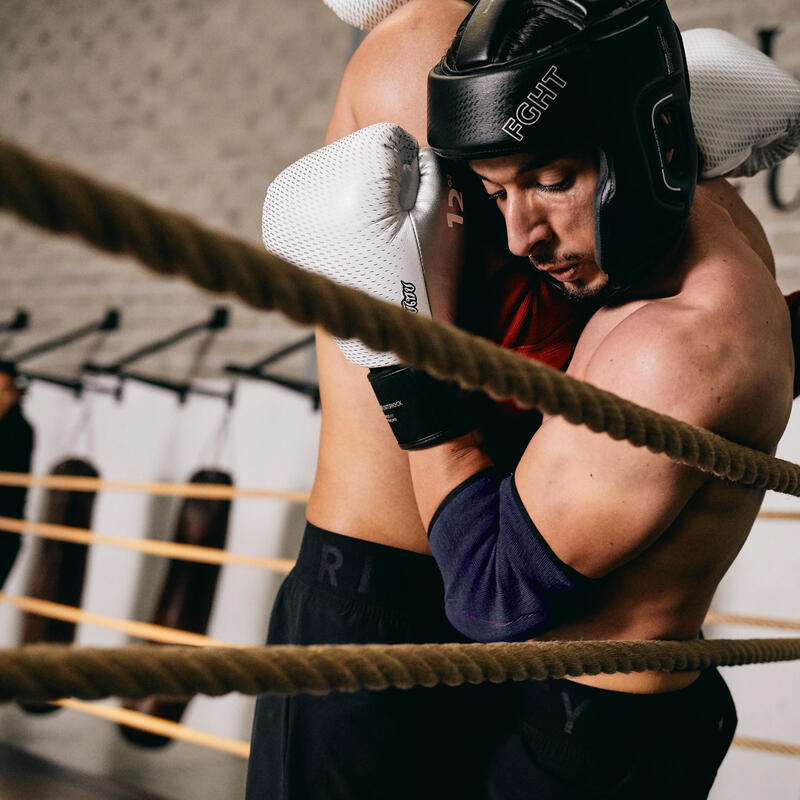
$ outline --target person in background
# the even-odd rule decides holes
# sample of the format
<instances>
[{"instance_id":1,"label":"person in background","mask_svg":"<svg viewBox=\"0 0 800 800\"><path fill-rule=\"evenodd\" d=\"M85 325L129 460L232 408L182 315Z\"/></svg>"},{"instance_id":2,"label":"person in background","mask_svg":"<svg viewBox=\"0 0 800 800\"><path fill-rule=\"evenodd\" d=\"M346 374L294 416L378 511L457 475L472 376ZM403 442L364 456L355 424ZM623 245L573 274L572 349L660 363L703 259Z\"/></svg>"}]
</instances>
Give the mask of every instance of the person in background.
<instances>
[{"instance_id":1,"label":"person in background","mask_svg":"<svg viewBox=\"0 0 800 800\"><path fill-rule=\"evenodd\" d=\"M0 361L0 472L11 472L26 473L30 471L32 453L34 445L34 430L24 415L21 406L23 392L20 386L18 371L12 362ZM21 544L21 534L4 530L0 525L0 588L2 588L15 562ZM0 485L0 517L23 519L28 489L21 487Z\"/></svg>"}]
</instances>

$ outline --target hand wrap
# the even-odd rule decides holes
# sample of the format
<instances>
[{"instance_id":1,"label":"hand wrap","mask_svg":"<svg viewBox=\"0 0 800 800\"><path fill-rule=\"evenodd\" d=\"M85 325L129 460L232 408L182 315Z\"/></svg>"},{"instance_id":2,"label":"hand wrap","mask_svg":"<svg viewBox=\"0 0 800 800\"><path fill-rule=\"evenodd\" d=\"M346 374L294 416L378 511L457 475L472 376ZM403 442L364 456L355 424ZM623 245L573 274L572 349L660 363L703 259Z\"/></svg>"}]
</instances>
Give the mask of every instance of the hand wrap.
<instances>
[{"instance_id":1,"label":"hand wrap","mask_svg":"<svg viewBox=\"0 0 800 800\"><path fill-rule=\"evenodd\" d=\"M423 371L398 365L370 370L369 380L393 433L401 448L409 450L430 447L456 438L478 427L482 410L487 400L486 396L479 392L465 392L456 382L438 380Z\"/></svg>"}]
</instances>

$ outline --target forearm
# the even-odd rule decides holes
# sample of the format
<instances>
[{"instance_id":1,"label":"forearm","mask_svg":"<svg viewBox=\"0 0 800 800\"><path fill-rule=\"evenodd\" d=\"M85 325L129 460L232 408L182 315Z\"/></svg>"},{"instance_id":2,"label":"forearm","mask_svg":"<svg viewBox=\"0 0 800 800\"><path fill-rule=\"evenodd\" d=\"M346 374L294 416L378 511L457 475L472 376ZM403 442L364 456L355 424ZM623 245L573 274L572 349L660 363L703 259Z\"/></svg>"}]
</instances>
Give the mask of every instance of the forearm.
<instances>
[{"instance_id":1,"label":"forearm","mask_svg":"<svg viewBox=\"0 0 800 800\"><path fill-rule=\"evenodd\" d=\"M450 441L428 448L408 451L413 486L422 522L427 530L434 514L441 503L453 489L478 472L493 465L480 446L477 432L471 432Z\"/></svg>"}]
</instances>

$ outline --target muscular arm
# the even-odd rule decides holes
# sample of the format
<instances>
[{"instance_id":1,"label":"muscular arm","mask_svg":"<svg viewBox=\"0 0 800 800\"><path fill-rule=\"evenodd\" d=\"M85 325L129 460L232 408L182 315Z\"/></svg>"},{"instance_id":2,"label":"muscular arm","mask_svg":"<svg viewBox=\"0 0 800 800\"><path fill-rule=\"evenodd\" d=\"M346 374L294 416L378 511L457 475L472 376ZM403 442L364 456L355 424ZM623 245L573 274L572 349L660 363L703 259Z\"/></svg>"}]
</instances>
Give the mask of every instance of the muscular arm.
<instances>
[{"instance_id":1,"label":"muscular arm","mask_svg":"<svg viewBox=\"0 0 800 800\"><path fill-rule=\"evenodd\" d=\"M578 580L572 581L573 589L585 585L580 578L599 578L620 567L650 546L668 529L709 476L671 462L668 458L550 417L532 439L513 478L524 512L520 517L508 486L498 492L498 480L473 483L499 494L490 501L478 493L467 502L472 506L482 503L492 511L479 521L480 530L468 530L447 514L446 496L458 497L459 486L490 464L471 436L429 450L409 453L412 474L424 524L429 525L441 503L431 541L436 556L436 539L444 544L444 557L461 559L454 581L473 581L474 587L456 587L451 594L467 603L496 592L503 602L471 609L474 616L497 626L498 612L511 607L502 597L512 580L532 587L542 574L551 581L552 569L540 574L527 566L549 548L557 570ZM605 338L579 376L588 382L657 411L741 439L751 435L745 416L756 417L758 398L751 383L736 376L742 353L727 349L726 335L704 336L708 324L722 320L705 319L696 308L682 308L678 301L663 301L634 312ZM544 628L559 610L552 608L548 592L535 601ZM530 634L537 623L525 628L517 615L520 628L514 635ZM474 634L491 639L494 628L485 626ZM526 513L532 526L526 528L520 523ZM540 535L544 544L528 547ZM510 618L500 620L514 631Z\"/></svg>"},{"instance_id":2,"label":"muscular arm","mask_svg":"<svg viewBox=\"0 0 800 800\"><path fill-rule=\"evenodd\" d=\"M351 59L345 72L326 137L326 144L363 127L380 122L395 122L417 138L421 145L426 144L427 122L427 74L446 51L459 24L471 7L461 0L411 0L383 21L367 35Z\"/></svg>"},{"instance_id":3,"label":"muscular arm","mask_svg":"<svg viewBox=\"0 0 800 800\"><path fill-rule=\"evenodd\" d=\"M316 478L307 511L309 520L320 527L411 550L427 552L427 540L414 500L406 454L399 450L370 389L364 369L347 361L326 331L317 330L317 352L323 418ZM426 84L429 68L443 55L469 6L459 0L410 0L369 33L352 57L344 74L326 137L326 144L376 122L396 122L423 142L426 132Z\"/></svg>"}]
</instances>

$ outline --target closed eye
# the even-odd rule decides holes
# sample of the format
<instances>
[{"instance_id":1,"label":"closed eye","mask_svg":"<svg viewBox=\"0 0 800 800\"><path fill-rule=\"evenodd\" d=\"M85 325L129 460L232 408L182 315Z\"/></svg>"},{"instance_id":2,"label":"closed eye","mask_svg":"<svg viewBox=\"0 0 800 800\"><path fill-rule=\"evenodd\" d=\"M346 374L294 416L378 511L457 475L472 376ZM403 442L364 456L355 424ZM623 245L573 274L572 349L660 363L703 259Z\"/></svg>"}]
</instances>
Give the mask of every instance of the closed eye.
<instances>
[{"instance_id":1,"label":"closed eye","mask_svg":"<svg viewBox=\"0 0 800 800\"><path fill-rule=\"evenodd\" d=\"M536 188L539 190L547 192L561 192L566 191L574 186L574 177L571 176L555 184L535 184Z\"/></svg>"},{"instance_id":2,"label":"closed eye","mask_svg":"<svg viewBox=\"0 0 800 800\"><path fill-rule=\"evenodd\" d=\"M575 182L575 177L571 175L563 180L553 184L546 184L535 182L530 183L530 188L544 192L563 192L567 191L573 187ZM506 197L506 191L502 189L492 192L487 189L486 199L490 202L503 201Z\"/></svg>"}]
</instances>

